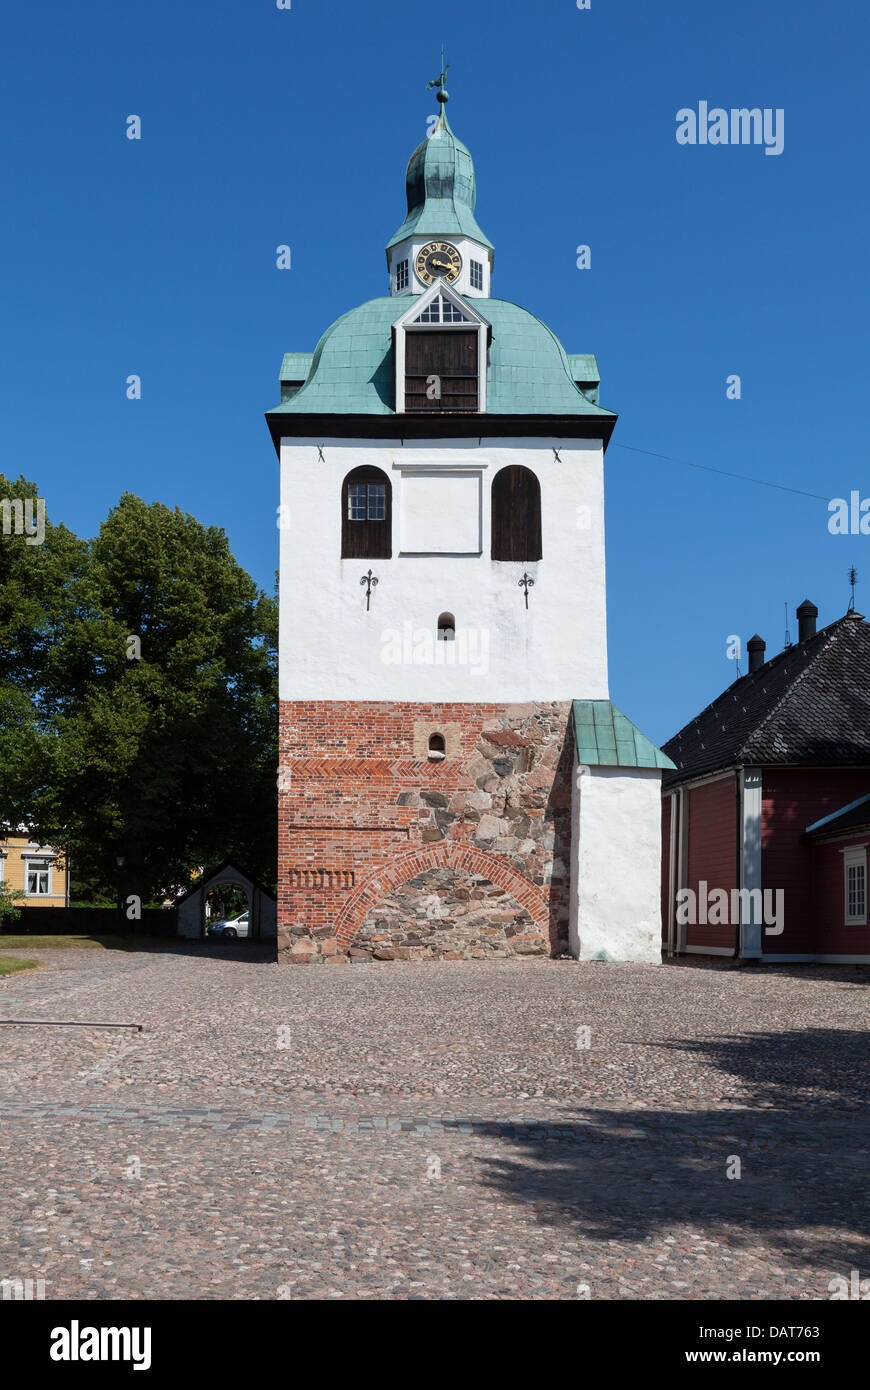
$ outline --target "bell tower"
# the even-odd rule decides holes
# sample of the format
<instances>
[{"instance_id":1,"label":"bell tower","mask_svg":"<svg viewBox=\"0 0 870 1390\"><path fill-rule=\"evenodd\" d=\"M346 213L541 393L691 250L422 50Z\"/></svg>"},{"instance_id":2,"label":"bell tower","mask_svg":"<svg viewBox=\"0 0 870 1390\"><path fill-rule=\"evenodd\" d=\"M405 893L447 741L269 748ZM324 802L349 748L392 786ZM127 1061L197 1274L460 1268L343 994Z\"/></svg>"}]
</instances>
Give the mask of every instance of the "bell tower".
<instances>
[{"instance_id":1,"label":"bell tower","mask_svg":"<svg viewBox=\"0 0 870 1390\"><path fill-rule=\"evenodd\" d=\"M325 331L313 353L287 353L281 372L282 400L267 416L281 471L281 579L279 830L279 951L286 962L583 954L658 960L661 755L610 703L607 683L603 459L617 417L598 403L598 367L592 354L568 355L553 332L525 308L491 296L493 248L475 219L475 173L470 153L449 127L442 70L437 123L411 157L406 172L407 216L387 247L391 292L347 312ZM625 906L625 859L614 858L614 833L633 857L629 906ZM618 879L622 904L609 924L602 906L612 886Z\"/></svg>"},{"instance_id":2,"label":"bell tower","mask_svg":"<svg viewBox=\"0 0 870 1390\"><path fill-rule=\"evenodd\" d=\"M407 216L386 247L391 295L419 295L439 280L450 285L463 296L489 297L495 250L475 220L476 188L473 162L467 147L455 137L447 118L448 93L444 85L446 67L439 78L428 86L438 86L439 117L411 157L406 170Z\"/></svg>"}]
</instances>

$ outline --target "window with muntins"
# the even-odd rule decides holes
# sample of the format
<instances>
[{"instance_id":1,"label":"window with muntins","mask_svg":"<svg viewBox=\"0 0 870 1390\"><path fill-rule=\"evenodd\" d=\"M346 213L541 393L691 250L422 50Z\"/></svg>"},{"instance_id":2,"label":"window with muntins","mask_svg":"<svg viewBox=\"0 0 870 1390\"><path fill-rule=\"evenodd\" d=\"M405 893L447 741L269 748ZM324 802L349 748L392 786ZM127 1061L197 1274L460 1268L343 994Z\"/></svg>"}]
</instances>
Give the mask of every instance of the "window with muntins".
<instances>
[{"instance_id":1,"label":"window with muntins","mask_svg":"<svg viewBox=\"0 0 870 1390\"><path fill-rule=\"evenodd\" d=\"M493 479L491 494L491 559L501 561L535 561L542 558L540 482L532 471L519 465L502 468Z\"/></svg>"},{"instance_id":2,"label":"window with muntins","mask_svg":"<svg viewBox=\"0 0 870 1390\"><path fill-rule=\"evenodd\" d=\"M33 867L27 867L27 894L34 896L46 896L50 894L50 872L49 868Z\"/></svg>"},{"instance_id":3,"label":"window with muntins","mask_svg":"<svg viewBox=\"0 0 870 1390\"><path fill-rule=\"evenodd\" d=\"M396 270L396 289L401 290L407 287L408 283L409 269L409 261L406 259L397 263Z\"/></svg>"},{"instance_id":4,"label":"window with muntins","mask_svg":"<svg viewBox=\"0 0 870 1390\"><path fill-rule=\"evenodd\" d=\"M473 289L483 290L483 264L474 260L470 260L470 284Z\"/></svg>"},{"instance_id":5,"label":"window with muntins","mask_svg":"<svg viewBox=\"0 0 870 1390\"><path fill-rule=\"evenodd\" d=\"M429 301L413 322L421 324L454 323L472 322L468 315L463 312L460 306L456 304L446 296L442 294L438 294Z\"/></svg>"},{"instance_id":6,"label":"window with muntins","mask_svg":"<svg viewBox=\"0 0 870 1390\"><path fill-rule=\"evenodd\" d=\"M845 925L867 925L866 876L866 850L846 850L844 858Z\"/></svg>"},{"instance_id":7,"label":"window with muntins","mask_svg":"<svg viewBox=\"0 0 870 1390\"><path fill-rule=\"evenodd\" d=\"M345 478L342 489L342 558L388 558L392 555L391 532L391 484L389 478L380 470L367 465L354 470Z\"/></svg>"}]
</instances>

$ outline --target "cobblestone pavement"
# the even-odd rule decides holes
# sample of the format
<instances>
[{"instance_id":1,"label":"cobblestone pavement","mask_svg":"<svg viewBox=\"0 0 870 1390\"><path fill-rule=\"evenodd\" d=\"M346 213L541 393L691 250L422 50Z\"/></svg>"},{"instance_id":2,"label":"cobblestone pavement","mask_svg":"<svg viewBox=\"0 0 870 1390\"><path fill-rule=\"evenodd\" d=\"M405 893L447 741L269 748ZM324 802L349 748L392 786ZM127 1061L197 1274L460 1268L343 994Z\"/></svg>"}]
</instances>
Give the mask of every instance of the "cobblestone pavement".
<instances>
[{"instance_id":1,"label":"cobblestone pavement","mask_svg":"<svg viewBox=\"0 0 870 1390\"><path fill-rule=\"evenodd\" d=\"M835 1274L870 1276L868 1073L866 1058L868 973L850 969L654 967L531 960L293 968L195 948L185 951L27 951L47 968L0 980L0 1278L45 1278L47 1298L493 1298L824 1299ZM146 1031L14 1026L9 1018L142 1023Z\"/></svg>"}]
</instances>

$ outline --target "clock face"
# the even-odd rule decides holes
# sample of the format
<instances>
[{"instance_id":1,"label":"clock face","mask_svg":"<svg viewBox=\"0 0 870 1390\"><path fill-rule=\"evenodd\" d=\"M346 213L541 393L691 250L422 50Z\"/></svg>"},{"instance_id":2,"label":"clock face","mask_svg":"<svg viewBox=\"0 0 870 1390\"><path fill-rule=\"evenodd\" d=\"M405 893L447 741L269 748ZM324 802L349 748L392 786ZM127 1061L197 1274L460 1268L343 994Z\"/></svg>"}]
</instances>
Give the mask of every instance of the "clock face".
<instances>
[{"instance_id":1,"label":"clock face","mask_svg":"<svg viewBox=\"0 0 870 1390\"><path fill-rule=\"evenodd\" d=\"M456 248L446 241L432 241L420 249L415 260L415 268L418 278L427 286L432 284L436 278L443 277L449 284L456 280L462 268L462 259Z\"/></svg>"}]
</instances>

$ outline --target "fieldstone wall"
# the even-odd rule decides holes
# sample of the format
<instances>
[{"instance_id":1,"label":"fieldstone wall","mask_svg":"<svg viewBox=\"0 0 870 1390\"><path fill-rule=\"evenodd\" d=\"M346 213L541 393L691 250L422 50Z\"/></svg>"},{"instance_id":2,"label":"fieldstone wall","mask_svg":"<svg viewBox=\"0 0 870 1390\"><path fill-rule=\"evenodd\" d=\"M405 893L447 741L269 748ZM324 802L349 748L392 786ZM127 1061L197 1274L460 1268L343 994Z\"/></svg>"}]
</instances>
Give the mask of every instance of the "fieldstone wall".
<instances>
[{"instance_id":1,"label":"fieldstone wall","mask_svg":"<svg viewBox=\"0 0 870 1390\"><path fill-rule=\"evenodd\" d=\"M370 950L374 959L444 959L453 960L520 954L547 955L549 946L530 914L510 893L479 874L439 867L425 871L389 893L368 914L353 943L358 950Z\"/></svg>"},{"instance_id":2,"label":"fieldstone wall","mask_svg":"<svg viewBox=\"0 0 870 1390\"><path fill-rule=\"evenodd\" d=\"M334 702L284 702L281 708L281 751L279 817L279 958L292 963L371 959L376 949L382 958L419 959L473 955L562 954L568 950L571 773L573 760L569 702L442 705ZM448 756L436 762L420 757L431 731L444 731Z\"/></svg>"}]
</instances>

